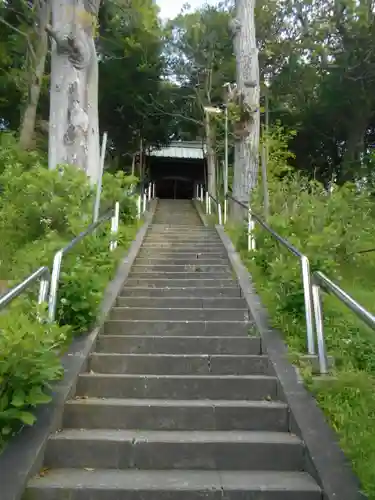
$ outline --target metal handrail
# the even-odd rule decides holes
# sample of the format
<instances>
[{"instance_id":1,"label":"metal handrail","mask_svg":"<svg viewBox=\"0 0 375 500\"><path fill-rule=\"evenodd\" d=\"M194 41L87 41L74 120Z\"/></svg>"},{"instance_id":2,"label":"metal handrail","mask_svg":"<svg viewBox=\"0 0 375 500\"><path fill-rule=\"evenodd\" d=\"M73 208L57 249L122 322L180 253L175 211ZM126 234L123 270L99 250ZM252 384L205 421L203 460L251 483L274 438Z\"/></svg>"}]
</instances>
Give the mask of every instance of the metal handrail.
<instances>
[{"instance_id":1,"label":"metal handrail","mask_svg":"<svg viewBox=\"0 0 375 500\"><path fill-rule=\"evenodd\" d=\"M56 252L54 256L48 305L48 316L51 323L55 320L57 296L61 267L63 256L67 253L87 236L93 233L100 225L109 220L111 220L111 234L110 251L114 250L117 246L117 239L114 237L117 235L119 222L119 202L116 202L115 207L109 210L104 214L95 222L90 225L63 248Z\"/></svg>"},{"instance_id":2,"label":"metal handrail","mask_svg":"<svg viewBox=\"0 0 375 500\"><path fill-rule=\"evenodd\" d=\"M0 310L4 308L25 291L33 284L40 279L40 283L38 299L38 304L41 304L47 301L48 289L49 288L50 274L49 268L46 266L42 266L23 280L23 281L14 287L0 297Z\"/></svg>"},{"instance_id":3,"label":"metal handrail","mask_svg":"<svg viewBox=\"0 0 375 500\"><path fill-rule=\"evenodd\" d=\"M313 309L312 291L310 267L309 259L288 241L276 232L256 214L254 214L249 206L237 200L231 195L227 193L226 197L239 205L248 212L248 250L255 250L255 241L252 234L255 226L251 219L255 219L265 230L291 253L300 259L304 296L305 312L306 326L307 346L308 352L311 356L315 354L314 328L313 317Z\"/></svg>"},{"instance_id":4,"label":"metal handrail","mask_svg":"<svg viewBox=\"0 0 375 500\"><path fill-rule=\"evenodd\" d=\"M217 205L218 219L219 225L222 225L222 216L221 203L207 191L206 192L206 214L211 215L212 210L211 209L211 199Z\"/></svg>"},{"instance_id":5,"label":"metal handrail","mask_svg":"<svg viewBox=\"0 0 375 500\"><path fill-rule=\"evenodd\" d=\"M321 290L333 295L358 317L371 328L375 331L375 316L368 311L342 289L321 272L318 271L313 273L312 282L312 291L317 339L320 370L323 374L328 373L328 366L325 343L324 335L323 316L322 311Z\"/></svg>"}]
</instances>

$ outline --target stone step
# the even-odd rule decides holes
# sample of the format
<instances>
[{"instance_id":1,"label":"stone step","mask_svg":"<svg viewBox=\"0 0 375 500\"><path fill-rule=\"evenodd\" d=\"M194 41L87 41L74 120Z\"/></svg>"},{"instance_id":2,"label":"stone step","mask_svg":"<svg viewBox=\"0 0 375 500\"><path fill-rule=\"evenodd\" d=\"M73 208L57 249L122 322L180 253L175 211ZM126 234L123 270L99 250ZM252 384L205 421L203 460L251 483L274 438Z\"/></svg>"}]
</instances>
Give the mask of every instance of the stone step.
<instances>
[{"instance_id":1,"label":"stone step","mask_svg":"<svg viewBox=\"0 0 375 500\"><path fill-rule=\"evenodd\" d=\"M139 398L172 399L206 399L253 400L278 400L278 382L275 377L263 375L233 376L187 375L150 375L106 374L80 374L77 386L77 396L116 398Z\"/></svg>"},{"instance_id":2,"label":"stone step","mask_svg":"<svg viewBox=\"0 0 375 500\"><path fill-rule=\"evenodd\" d=\"M164 259L185 259L189 260L194 259L218 259L218 258L227 260L227 256L223 250L198 252L191 248L188 252L176 250L166 250L164 249L160 251L153 250L149 250L142 248L138 254L138 258L155 259L163 258Z\"/></svg>"},{"instance_id":3,"label":"stone step","mask_svg":"<svg viewBox=\"0 0 375 500\"><path fill-rule=\"evenodd\" d=\"M129 275L129 279L148 279L152 280L159 279L182 280L211 279L231 279L232 275L231 271L225 266L225 270L214 272L188 271L170 272L166 271L166 272L161 271L155 272L151 270L142 272L132 270Z\"/></svg>"},{"instance_id":4,"label":"stone step","mask_svg":"<svg viewBox=\"0 0 375 500\"><path fill-rule=\"evenodd\" d=\"M201 267L209 266L224 265L229 266L228 260L224 258L201 258L197 255L193 255L190 259L182 258L167 258L169 257L163 258L159 257L153 258L149 258L141 257L136 259L135 264L137 266L166 266L164 265L173 266L185 266L198 265Z\"/></svg>"},{"instance_id":5,"label":"stone step","mask_svg":"<svg viewBox=\"0 0 375 500\"><path fill-rule=\"evenodd\" d=\"M211 236L210 237L198 236L191 236L182 235L178 237L159 235L154 235L152 236L146 236L144 240L144 246L148 246L148 244L167 244L171 246L178 245L187 245L191 246L202 245L202 246L209 245L223 245L219 237L220 236L215 237Z\"/></svg>"},{"instance_id":6,"label":"stone step","mask_svg":"<svg viewBox=\"0 0 375 500\"><path fill-rule=\"evenodd\" d=\"M217 287L182 287L178 288L176 287L160 288L152 287L154 288L146 287L132 287L126 286L121 290L120 295L122 297L152 297L161 298L159 297L168 298L176 297L197 298L203 298L208 296L214 298L221 298L241 297L241 291L238 286L215 288Z\"/></svg>"},{"instance_id":7,"label":"stone step","mask_svg":"<svg viewBox=\"0 0 375 500\"><path fill-rule=\"evenodd\" d=\"M98 429L102 428L115 429L170 430L242 430L288 432L289 420L288 408L285 403L279 402L257 401L196 400L130 399L101 399L90 398L69 400L66 404L64 411L64 428L77 428Z\"/></svg>"},{"instance_id":8,"label":"stone step","mask_svg":"<svg viewBox=\"0 0 375 500\"><path fill-rule=\"evenodd\" d=\"M238 431L171 431L96 429L66 429L51 436L47 444L45 455L45 467L50 468L86 468L166 470L170 469L207 470L268 470L291 471L302 470L304 448L299 438L286 432Z\"/></svg>"},{"instance_id":9,"label":"stone step","mask_svg":"<svg viewBox=\"0 0 375 500\"><path fill-rule=\"evenodd\" d=\"M145 354L149 353L160 354L224 354L233 355L237 354L250 355L261 354L261 341L259 337L239 337L195 336L146 336L102 335L98 339L95 348L96 352L127 354Z\"/></svg>"},{"instance_id":10,"label":"stone step","mask_svg":"<svg viewBox=\"0 0 375 500\"><path fill-rule=\"evenodd\" d=\"M253 471L202 471L172 470L168 471L104 470L57 469L49 472L42 477L35 478L29 483L26 500L118 500L122 499L135 500L209 500L221 500L224 496L226 500L321 500L322 496L320 488L310 475L300 472Z\"/></svg>"},{"instance_id":11,"label":"stone step","mask_svg":"<svg viewBox=\"0 0 375 500\"><path fill-rule=\"evenodd\" d=\"M249 321L248 323L241 321L236 322L230 321L184 321L126 320L107 320L104 326L104 334L119 335L141 335L152 336L156 335L191 336L226 336L230 335L237 336L248 336L249 330L253 328L253 323Z\"/></svg>"},{"instance_id":12,"label":"stone step","mask_svg":"<svg viewBox=\"0 0 375 500\"><path fill-rule=\"evenodd\" d=\"M121 307L146 307L148 306L152 308L180 308L197 309L201 308L216 309L236 309L247 310L247 304L244 298L238 297L220 297L212 298L204 297L200 298L188 297L146 297L126 297L120 296L117 300L117 305ZM209 292L205 294L209 297Z\"/></svg>"},{"instance_id":13,"label":"stone step","mask_svg":"<svg viewBox=\"0 0 375 500\"><path fill-rule=\"evenodd\" d=\"M200 278L192 279L188 278L184 279L160 278L138 278L140 277L132 278L130 276L126 282L126 286L133 287L142 287L147 286L150 288L174 288L195 287L199 288L204 287L214 287L219 288L236 286L237 282L233 279L229 278L208 278L210 279Z\"/></svg>"},{"instance_id":14,"label":"stone step","mask_svg":"<svg viewBox=\"0 0 375 500\"><path fill-rule=\"evenodd\" d=\"M199 274L214 273L215 275L228 274L233 273L228 263L220 264L203 264L196 259L196 260L189 264L172 264L164 263L160 264L156 263L141 264L137 263L132 267L132 275L139 275L145 273L160 273L169 275L170 273L177 274L192 274L190 273Z\"/></svg>"},{"instance_id":15,"label":"stone step","mask_svg":"<svg viewBox=\"0 0 375 500\"><path fill-rule=\"evenodd\" d=\"M89 366L89 370L96 373L117 374L136 374L187 375L191 373L198 375L265 375L272 374L272 370L269 365L268 356L262 355L225 355L169 354L130 354L108 353L98 353L96 352L90 355Z\"/></svg>"},{"instance_id":16,"label":"stone step","mask_svg":"<svg viewBox=\"0 0 375 500\"><path fill-rule=\"evenodd\" d=\"M161 321L242 321L247 322L249 319L249 312L245 309L190 309L186 308L174 309L167 308L163 309L159 308L145 308L141 307L137 308L133 307L114 307L111 311L109 317L112 320L138 320Z\"/></svg>"},{"instance_id":17,"label":"stone step","mask_svg":"<svg viewBox=\"0 0 375 500\"><path fill-rule=\"evenodd\" d=\"M221 242L193 242L189 240L176 242L170 242L165 240L159 242L149 241L145 241L142 248L146 250L151 249L162 250L185 251L201 252L206 251L223 251L223 246Z\"/></svg>"}]
</instances>

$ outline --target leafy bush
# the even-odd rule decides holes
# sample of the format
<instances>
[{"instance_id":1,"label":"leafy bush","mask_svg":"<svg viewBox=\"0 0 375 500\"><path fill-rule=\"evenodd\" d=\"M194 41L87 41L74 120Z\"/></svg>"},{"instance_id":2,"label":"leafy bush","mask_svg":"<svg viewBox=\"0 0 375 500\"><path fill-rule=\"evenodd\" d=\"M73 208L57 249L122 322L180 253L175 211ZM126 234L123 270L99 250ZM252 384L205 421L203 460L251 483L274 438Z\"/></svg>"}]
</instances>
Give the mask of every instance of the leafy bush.
<instances>
[{"instance_id":1,"label":"leafy bush","mask_svg":"<svg viewBox=\"0 0 375 500\"><path fill-rule=\"evenodd\" d=\"M48 392L51 382L59 379L62 375L62 370L58 355L59 346L64 342L67 330L52 324L40 323L35 314L26 313L18 308L13 308L9 312L0 315L0 449L9 435L19 430L22 425L32 425L35 420L33 409L38 405L48 402L50 398Z\"/></svg>"},{"instance_id":2,"label":"leafy bush","mask_svg":"<svg viewBox=\"0 0 375 500\"><path fill-rule=\"evenodd\" d=\"M22 425L30 425L34 422L33 407L49 400L48 391L50 382L57 380L62 374L59 353L74 335L85 333L95 323L105 287L112 277L121 256L133 238L137 229L135 201L127 195L130 184L135 182L134 178L128 178L122 174L105 174L103 181L102 204L103 209L113 206L116 199L121 202L121 218L118 237L118 250L109 253L110 235L110 220L99 227L94 234L85 238L64 257L60 278L56 316L56 323L52 325L38 322L35 310L35 297L37 285L17 300L15 306L0 314L0 449L7 438L19 430ZM94 198L94 193L84 173L73 167L65 167L57 171L48 171L42 157L25 154L25 162L9 136L7 146L0 147L0 232L2 239L0 254L0 279L13 283L18 282L41 265L51 266L54 254L91 223Z\"/></svg>"},{"instance_id":3,"label":"leafy bush","mask_svg":"<svg viewBox=\"0 0 375 500\"><path fill-rule=\"evenodd\" d=\"M370 310L374 308L372 288L375 277L375 252L360 253L364 250L373 248L374 204L370 193L353 185L335 186L329 191L316 182L309 180L300 174L293 174L287 163L288 155L285 149L286 140L279 127L270 140L270 161L269 184L270 211L269 224L273 229L308 256L312 271L321 270ZM339 435L343 449L352 460L354 469L363 483L363 487L371 500L375 500L375 469L367 465L375 461L375 440L370 431L372 417L375 410L373 395L375 375L375 335L341 303L335 297L323 296L325 337L328 351L335 359L334 381L321 384L315 383L301 365L308 383L332 425ZM257 289L270 314L273 325L285 333L286 340L292 353L306 353L306 331L301 271L299 259L282 247L263 229L257 225L255 232L257 248L255 252L248 252L245 228L229 228L230 234L251 274ZM252 194L251 205L254 212L262 215L263 209L262 188Z\"/></svg>"}]
</instances>

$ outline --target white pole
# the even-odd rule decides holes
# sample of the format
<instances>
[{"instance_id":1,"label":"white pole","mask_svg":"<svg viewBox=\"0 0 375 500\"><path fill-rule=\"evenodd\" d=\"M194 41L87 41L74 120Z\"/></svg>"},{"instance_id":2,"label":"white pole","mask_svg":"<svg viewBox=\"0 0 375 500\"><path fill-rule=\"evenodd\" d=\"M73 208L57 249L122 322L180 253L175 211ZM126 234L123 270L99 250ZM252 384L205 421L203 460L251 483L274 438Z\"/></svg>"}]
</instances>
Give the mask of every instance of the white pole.
<instances>
[{"instance_id":1,"label":"white pole","mask_svg":"<svg viewBox=\"0 0 375 500\"><path fill-rule=\"evenodd\" d=\"M143 196L143 212L145 212L146 211L147 199L146 191L144 191Z\"/></svg>"},{"instance_id":2,"label":"white pole","mask_svg":"<svg viewBox=\"0 0 375 500\"><path fill-rule=\"evenodd\" d=\"M99 165L99 173L98 177L96 195L94 209L93 220L94 224L98 219L100 207L100 201L102 185L102 179L104 167L105 156L107 140L107 136L108 136L107 132L104 132L103 136L101 152L100 160Z\"/></svg>"},{"instance_id":3,"label":"white pole","mask_svg":"<svg viewBox=\"0 0 375 500\"><path fill-rule=\"evenodd\" d=\"M141 217L141 210L142 198L140 194L137 199L137 216L139 220Z\"/></svg>"},{"instance_id":4,"label":"white pole","mask_svg":"<svg viewBox=\"0 0 375 500\"><path fill-rule=\"evenodd\" d=\"M209 202L208 200L209 200L208 192L206 190L205 196L206 200L205 198L206 204L206 214L208 214L209 204L208 206Z\"/></svg>"},{"instance_id":5,"label":"white pole","mask_svg":"<svg viewBox=\"0 0 375 500\"><path fill-rule=\"evenodd\" d=\"M228 192L228 108L226 104L225 111L225 156L224 177L224 196L226 196Z\"/></svg>"},{"instance_id":6,"label":"white pole","mask_svg":"<svg viewBox=\"0 0 375 500\"><path fill-rule=\"evenodd\" d=\"M148 186L148 201L152 200L151 199L151 181Z\"/></svg>"}]
</instances>

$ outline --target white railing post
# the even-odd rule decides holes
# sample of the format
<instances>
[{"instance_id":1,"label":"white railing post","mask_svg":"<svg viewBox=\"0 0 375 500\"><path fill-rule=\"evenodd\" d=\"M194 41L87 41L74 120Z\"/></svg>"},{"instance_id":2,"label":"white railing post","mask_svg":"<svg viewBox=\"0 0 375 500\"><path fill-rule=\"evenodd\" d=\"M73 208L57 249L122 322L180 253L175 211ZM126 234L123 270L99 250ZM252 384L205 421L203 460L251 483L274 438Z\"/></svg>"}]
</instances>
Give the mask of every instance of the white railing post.
<instances>
[{"instance_id":1,"label":"white railing post","mask_svg":"<svg viewBox=\"0 0 375 500\"><path fill-rule=\"evenodd\" d=\"M155 192L156 188L155 182L153 182L152 187L152 197L154 200L155 196Z\"/></svg>"},{"instance_id":2,"label":"white railing post","mask_svg":"<svg viewBox=\"0 0 375 500\"><path fill-rule=\"evenodd\" d=\"M320 291L319 285L313 283L312 288L312 294L314 309L317 340L318 354L320 373L323 374L328 374L328 362L326 352L325 342L324 337L324 331L322 309Z\"/></svg>"},{"instance_id":3,"label":"white railing post","mask_svg":"<svg viewBox=\"0 0 375 500\"><path fill-rule=\"evenodd\" d=\"M116 202L115 205L114 214L111 220L111 234L110 251L112 251L117 248L117 236L119 224L119 202Z\"/></svg>"},{"instance_id":4,"label":"white railing post","mask_svg":"<svg viewBox=\"0 0 375 500\"><path fill-rule=\"evenodd\" d=\"M208 202L209 198L207 190L205 194L206 210L206 214L208 214L208 206L209 200Z\"/></svg>"},{"instance_id":5,"label":"white railing post","mask_svg":"<svg viewBox=\"0 0 375 500\"><path fill-rule=\"evenodd\" d=\"M55 254L53 262L50 290L49 300L48 313L49 321L52 322L55 320L56 308L57 295L60 273L61 265L63 254L62 249Z\"/></svg>"},{"instance_id":6,"label":"white railing post","mask_svg":"<svg viewBox=\"0 0 375 500\"><path fill-rule=\"evenodd\" d=\"M202 203L203 203L204 197L203 185L201 185L200 188L200 198Z\"/></svg>"},{"instance_id":7,"label":"white railing post","mask_svg":"<svg viewBox=\"0 0 375 500\"><path fill-rule=\"evenodd\" d=\"M145 212L146 210L147 202L147 198L146 191L144 191L143 194L143 208L142 212Z\"/></svg>"},{"instance_id":8,"label":"white railing post","mask_svg":"<svg viewBox=\"0 0 375 500\"><path fill-rule=\"evenodd\" d=\"M221 227L222 223L222 218L221 205L219 202L217 205L218 213L218 218L219 224Z\"/></svg>"},{"instance_id":9,"label":"white railing post","mask_svg":"<svg viewBox=\"0 0 375 500\"><path fill-rule=\"evenodd\" d=\"M301 265L302 279L304 294L305 309L306 327L307 342L308 354L313 355L315 354L315 346L314 335L313 318L312 307L313 301L312 294L311 277L309 261L306 256L301 256Z\"/></svg>"},{"instance_id":10,"label":"white railing post","mask_svg":"<svg viewBox=\"0 0 375 500\"><path fill-rule=\"evenodd\" d=\"M255 225L253 220L252 219L250 210L248 210L248 251L254 251L255 249L255 242L254 233L253 235Z\"/></svg>"},{"instance_id":11,"label":"white railing post","mask_svg":"<svg viewBox=\"0 0 375 500\"><path fill-rule=\"evenodd\" d=\"M42 277L40 281L39 291L38 300L38 304L42 304L48 301L48 297L49 283L49 279L45 277Z\"/></svg>"},{"instance_id":12,"label":"white railing post","mask_svg":"<svg viewBox=\"0 0 375 500\"><path fill-rule=\"evenodd\" d=\"M211 198L212 197L208 196L208 214L211 215Z\"/></svg>"},{"instance_id":13,"label":"white railing post","mask_svg":"<svg viewBox=\"0 0 375 500\"><path fill-rule=\"evenodd\" d=\"M226 198L224 201L224 225L226 224L227 220L227 215L228 201Z\"/></svg>"},{"instance_id":14,"label":"white railing post","mask_svg":"<svg viewBox=\"0 0 375 500\"><path fill-rule=\"evenodd\" d=\"M151 199L151 181L148 186L148 201L152 200Z\"/></svg>"},{"instance_id":15,"label":"white railing post","mask_svg":"<svg viewBox=\"0 0 375 500\"><path fill-rule=\"evenodd\" d=\"M141 217L141 211L142 199L141 195L138 195L137 200L137 218L140 219Z\"/></svg>"}]
</instances>

